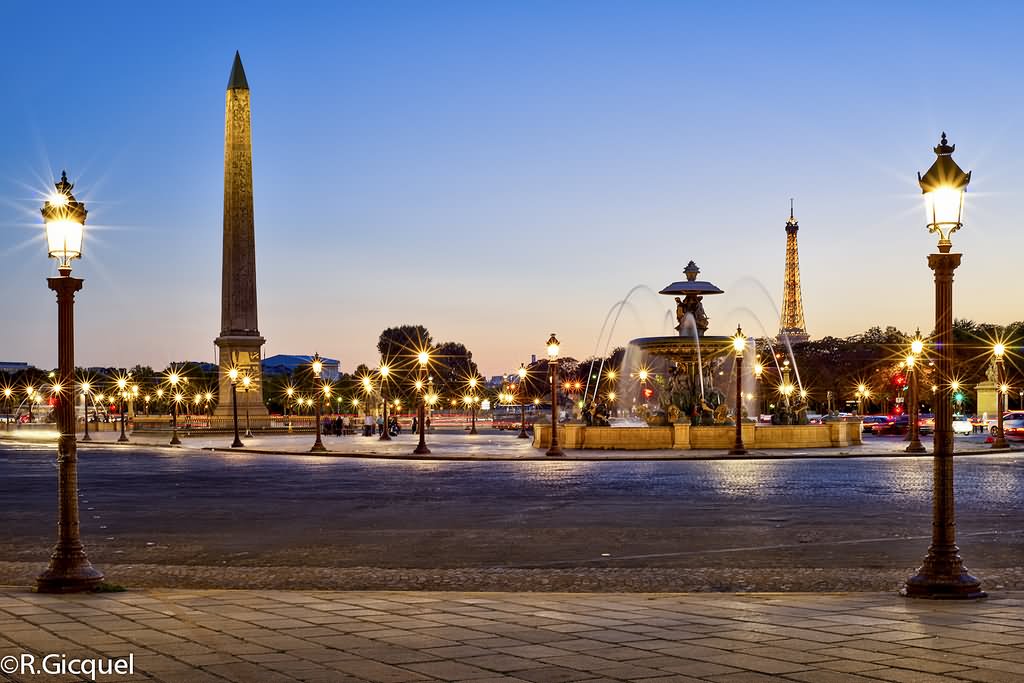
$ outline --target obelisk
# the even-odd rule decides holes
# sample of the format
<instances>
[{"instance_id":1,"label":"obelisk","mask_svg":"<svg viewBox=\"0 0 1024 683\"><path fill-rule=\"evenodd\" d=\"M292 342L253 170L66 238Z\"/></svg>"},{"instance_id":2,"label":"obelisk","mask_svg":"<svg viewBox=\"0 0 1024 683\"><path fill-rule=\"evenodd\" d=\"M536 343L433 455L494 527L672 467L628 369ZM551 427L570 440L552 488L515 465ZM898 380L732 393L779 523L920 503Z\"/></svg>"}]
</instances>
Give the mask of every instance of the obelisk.
<instances>
[{"instance_id":1,"label":"obelisk","mask_svg":"<svg viewBox=\"0 0 1024 683\"><path fill-rule=\"evenodd\" d=\"M222 293L222 315L220 336L214 341L219 350L219 387L217 416L232 415L231 386L228 372L233 366L252 380L246 392L240 382L237 388L238 413L264 419L268 414L262 395L261 348L265 341L258 331L250 113L250 92L240 57L237 51L227 86L225 125Z\"/></svg>"}]
</instances>

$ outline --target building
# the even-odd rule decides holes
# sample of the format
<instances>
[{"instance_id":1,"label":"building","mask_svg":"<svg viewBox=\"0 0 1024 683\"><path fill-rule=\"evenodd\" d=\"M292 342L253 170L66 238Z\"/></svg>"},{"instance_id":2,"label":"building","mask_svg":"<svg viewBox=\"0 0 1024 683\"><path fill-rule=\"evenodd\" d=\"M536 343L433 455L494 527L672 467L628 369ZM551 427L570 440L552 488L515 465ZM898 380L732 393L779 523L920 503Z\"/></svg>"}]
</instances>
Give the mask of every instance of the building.
<instances>
[{"instance_id":1,"label":"building","mask_svg":"<svg viewBox=\"0 0 1024 683\"><path fill-rule=\"evenodd\" d=\"M262 361L262 371L266 376L283 375L288 375L302 369L309 369L313 356L303 355L278 354L267 358ZM321 377L334 382L340 378L340 361L335 359L321 358L323 366Z\"/></svg>"},{"instance_id":2,"label":"building","mask_svg":"<svg viewBox=\"0 0 1024 683\"><path fill-rule=\"evenodd\" d=\"M6 373L12 375L32 368L32 366L26 362L10 362L0 361L0 372Z\"/></svg>"}]
</instances>

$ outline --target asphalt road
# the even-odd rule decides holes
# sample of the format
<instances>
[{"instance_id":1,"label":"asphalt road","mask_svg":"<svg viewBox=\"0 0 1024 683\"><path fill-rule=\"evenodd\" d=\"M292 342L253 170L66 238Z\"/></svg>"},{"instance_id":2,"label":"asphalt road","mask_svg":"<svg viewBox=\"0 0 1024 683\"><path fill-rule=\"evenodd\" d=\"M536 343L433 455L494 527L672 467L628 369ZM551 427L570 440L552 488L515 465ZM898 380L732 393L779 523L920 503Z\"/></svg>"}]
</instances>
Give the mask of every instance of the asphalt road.
<instances>
[{"instance_id":1,"label":"asphalt road","mask_svg":"<svg viewBox=\"0 0 1024 683\"><path fill-rule=\"evenodd\" d=\"M156 563L183 565L442 568L447 567L719 567L726 568L821 567L915 567L926 552L930 532L931 458L894 458L636 462L424 462L182 451L89 449L80 453L82 535L96 564ZM959 542L968 563L990 567L1020 567L1024 560L1024 454L957 457L956 474ZM56 469L52 448L0 445L0 550L7 561L44 562L55 537Z\"/></svg>"}]
</instances>

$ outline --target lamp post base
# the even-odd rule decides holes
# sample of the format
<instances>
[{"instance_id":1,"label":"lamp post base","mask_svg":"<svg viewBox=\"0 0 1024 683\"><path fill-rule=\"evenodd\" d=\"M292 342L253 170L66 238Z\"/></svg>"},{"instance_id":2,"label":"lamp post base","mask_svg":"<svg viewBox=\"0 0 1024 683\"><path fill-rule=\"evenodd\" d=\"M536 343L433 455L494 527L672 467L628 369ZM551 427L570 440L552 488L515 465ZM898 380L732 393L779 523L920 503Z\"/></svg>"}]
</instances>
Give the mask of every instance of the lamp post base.
<instances>
[{"instance_id":1,"label":"lamp post base","mask_svg":"<svg viewBox=\"0 0 1024 683\"><path fill-rule=\"evenodd\" d=\"M69 593L93 591L104 579L103 573L90 564L82 548L74 549L65 549L58 546L54 551L47 569L36 578L36 591L42 593Z\"/></svg>"},{"instance_id":2,"label":"lamp post base","mask_svg":"<svg viewBox=\"0 0 1024 683\"><path fill-rule=\"evenodd\" d=\"M326 448L321 442L317 441L310 449L310 452L327 452Z\"/></svg>"},{"instance_id":3,"label":"lamp post base","mask_svg":"<svg viewBox=\"0 0 1024 683\"><path fill-rule=\"evenodd\" d=\"M424 444L420 444L414 449L413 454L421 455L426 454L430 454L431 450Z\"/></svg>"},{"instance_id":4,"label":"lamp post base","mask_svg":"<svg viewBox=\"0 0 1024 683\"><path fill-rule=\"evenodd\" d=\"M556 445L556 446L550 448L546 451L545 455L551 457L560 457L565 455L563 451L560 447Z\"/></svg>"},{"instance_id":5,"label":"lamp post base","mask_svg":"<svg viewBox=\"0 0 1024 683\"><path fill-rule=\"evenodd\" d=\"M906 448L904 452L913 453L926 453L927 450L920 440L916 438L910 442Z\"/></svg>"},{"instance_id":6,"label":"lamp post base","mask_svg":"<svg viewBox=\"0 0 1024 683\"><path fill-rule=\"evenodd\" d=\"M236 436L234 440L231 445L231 448L240 448L244 447L244 443Z\"/></svg>"},{"instance_id":7,"label":"lamp post base","mask_svg":"<svg viewBox=\"0 0 1024 683\"><path fill-rule=\"evenodd\" d=\"M520 433L516 437L522 439L526 439L530 438L529 435L525 429L521 429Z\"/></svg>"},{"instance_id":8,"label":"lamp post base","mask_svg":"<svg viewBox=\"0 0 1024 683\"><path fill-rule=\"evenodd\" d=\"M991 448L994 449L1009 449L1009 444L1005 439L1001 432L994 438Z\"/></svg>"},{"instance_id":9,"label":"lamp post base","mask_svg":"<svg viewBox=\"0 0 1024 683\"><path fill-rule=\"evenodd\" d=\"M946 546L930 546L923 563L914 576L908 578L900 593L905 597L929 599L972 599L988 597L986 593L981 589L979 580L968 573L959 554L959 549L955 544Z\"/></svg>"},{"instance_id":10,"label":"lamp post base","mask_svg":"<svg viewBox=\"0 0 1024 683\"><path fill-rule=\"evenodd\" d=\"M182 443L181 442L176 432L174 432L171 439L169 443L169 445L179 445Z\"/></svg>"},{"instance_id":11,"label":"lamp post base","mask_svg":"<svg viewBox=\"0 0 1024 683\"><path fill-rule=\"evenodd\" d=\"M741 446L731 448L728 452L729 455L744 455L748 453L747 449L746 449Z\"/></svg>"}]
</instances>

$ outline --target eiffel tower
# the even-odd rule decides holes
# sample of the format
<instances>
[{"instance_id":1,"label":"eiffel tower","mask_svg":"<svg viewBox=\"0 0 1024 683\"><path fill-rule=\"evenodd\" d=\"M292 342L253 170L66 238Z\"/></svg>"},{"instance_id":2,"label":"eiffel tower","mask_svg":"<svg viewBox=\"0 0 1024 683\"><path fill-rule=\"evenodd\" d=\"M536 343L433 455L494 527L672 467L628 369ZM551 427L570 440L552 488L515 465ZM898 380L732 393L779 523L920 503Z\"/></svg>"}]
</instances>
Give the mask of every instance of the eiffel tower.
<instances>
[{"instance_id":1,"label":"eiffel tower","mask_svg":"<svg viewBox=\"0 0 1024 683\"><path fill-rule=\"evenodd\" d=\"M791 345L808 341L809 336L806 330L801 291L797 237L799 226L793 212L793 202L791 198L791 213L785 227L787 236L786 245L786 260L784 281L783 304L778 341L782 344L787 337Z\"/></svg>"}]
</instances>

